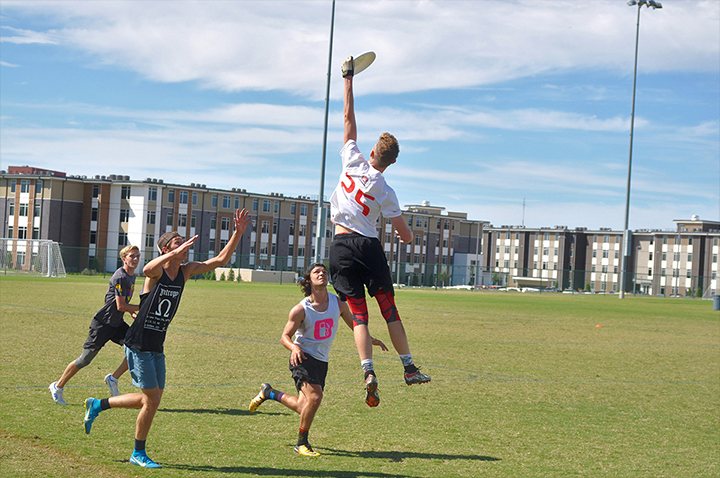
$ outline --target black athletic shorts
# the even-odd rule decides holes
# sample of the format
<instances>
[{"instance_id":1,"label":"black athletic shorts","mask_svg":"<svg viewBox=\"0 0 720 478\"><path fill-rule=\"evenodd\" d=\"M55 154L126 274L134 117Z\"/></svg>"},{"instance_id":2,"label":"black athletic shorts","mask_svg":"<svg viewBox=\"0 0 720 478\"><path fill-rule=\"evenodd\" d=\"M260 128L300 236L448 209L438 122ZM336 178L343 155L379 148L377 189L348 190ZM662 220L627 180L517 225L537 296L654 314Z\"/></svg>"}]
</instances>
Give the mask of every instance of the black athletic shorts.
<instances>
[{"instance_id":1,"label":"black athletic shorts","mask_svg":"<svg viewBox=\"0 0 720 478\"><path fill-rule=\"evenodd\" d=\"M289 369L292 373L292 377L295 382L297 391L300 391L303 382L319 385L324 389L328 368L328 362L324 362L316 359L309 355L305 354L307 358L301 363L296 366L289 365Z\"/></svg>"},{"instance_id":2,"label":"black athletic shorts","mask_svg":"<svg viewBox=\"0 0 720 478\"><path fill-rule=\"evenodd\" d=\"M361 298L365 297L364 287L367 287L368 293L372 298L382 288L387 294L393 294L393 282L386 258L380 242L377 238L371 238L356 233L336 235L330 247L329 268L333 287L343 301L346 297Z\"/></svg>"},{"instance_id":3,"label":"black athletic shorts","mask_svg":"<svg viewBox=\"0 0 720 478\"><path fill-rule=\"evenodd\" d=\"M123 345L126 333L130 326L124 321L117 327L110 326L93 319L90 325L88 338L83 346L84 349L93 349L100 350L109 340L119 345Z\"/></svg>"}]
</instances>

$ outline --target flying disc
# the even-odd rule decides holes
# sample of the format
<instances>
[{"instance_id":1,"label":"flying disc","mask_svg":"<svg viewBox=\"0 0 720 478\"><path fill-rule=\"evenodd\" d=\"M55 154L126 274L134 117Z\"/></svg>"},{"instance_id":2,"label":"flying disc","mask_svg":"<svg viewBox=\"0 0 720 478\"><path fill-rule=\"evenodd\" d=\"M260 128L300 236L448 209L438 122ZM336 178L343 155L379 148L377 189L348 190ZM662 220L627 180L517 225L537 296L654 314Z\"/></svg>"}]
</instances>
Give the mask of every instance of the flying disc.
<instances>
[{"instance_id":1,"label":"flying disc","mask_svg":"<svg viewBox=\"0 0 720 478\"><path fill-rule=\"evenodd\" d=\"M354 74L356 75L363 71L373 63L377 55L372 51L367 52L363 53L358 56L354 58Z\"/></svg>"}]
</instances>

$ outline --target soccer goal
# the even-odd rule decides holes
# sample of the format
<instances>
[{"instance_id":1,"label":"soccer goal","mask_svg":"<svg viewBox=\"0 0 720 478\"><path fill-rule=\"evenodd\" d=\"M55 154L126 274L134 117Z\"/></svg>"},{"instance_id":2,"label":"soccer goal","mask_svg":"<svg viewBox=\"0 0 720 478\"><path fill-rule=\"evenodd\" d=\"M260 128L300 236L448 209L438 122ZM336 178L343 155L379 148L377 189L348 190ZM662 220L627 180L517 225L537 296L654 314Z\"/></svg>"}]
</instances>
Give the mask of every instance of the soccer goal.
<instances>
[{"instance_id":1,"label":"soccer goal","mask_svg":"<svg viewBox=\"0 0 720 478\"><path fill-rule=\"evenodd\" d=\"M0 238L0 273L9 274L26 275L50 277L66 277L66 272L60 249L59 244L50 240L28 239L16 239Z\"/></svg>"}]
</instances>

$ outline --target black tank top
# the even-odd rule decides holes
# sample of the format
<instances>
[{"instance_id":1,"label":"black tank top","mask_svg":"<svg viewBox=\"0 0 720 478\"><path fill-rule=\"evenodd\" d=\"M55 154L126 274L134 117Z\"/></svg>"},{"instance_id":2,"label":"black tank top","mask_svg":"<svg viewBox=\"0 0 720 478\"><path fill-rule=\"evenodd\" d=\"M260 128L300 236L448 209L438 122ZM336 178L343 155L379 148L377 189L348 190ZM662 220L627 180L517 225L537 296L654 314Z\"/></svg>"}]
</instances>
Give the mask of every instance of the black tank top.
<instances>
[{"instance_id":1,"label":"black tank top","mask_svg":"<svg viewBox=\"0 0 720 478\"><path fill-rule=\"evenodd\" d=\"M164 269L161 277L152 290L140 296L140 308L136 318L127 333L125 339L124 344L128 347L140 352L158 352L162 353L167 329L177 310L182 294L185 282L181 266L177 275L173 281L168 277Z\"/></svg>"}]
</instances>

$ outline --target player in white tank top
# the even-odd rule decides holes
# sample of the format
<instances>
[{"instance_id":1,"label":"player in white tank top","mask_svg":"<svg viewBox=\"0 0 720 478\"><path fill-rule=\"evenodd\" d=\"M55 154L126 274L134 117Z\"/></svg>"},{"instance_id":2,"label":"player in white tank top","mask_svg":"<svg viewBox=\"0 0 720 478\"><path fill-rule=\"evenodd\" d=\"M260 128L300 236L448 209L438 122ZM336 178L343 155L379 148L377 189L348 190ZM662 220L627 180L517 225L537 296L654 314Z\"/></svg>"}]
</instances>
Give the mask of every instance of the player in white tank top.
<instances>
[{"instance_id":1,"label":"player in white tank top","mask_svg":"<svg viewBox=\"0 0 720 478\"><path fill-rule=\"evenodd\" d=\"M281 336L281 342L290 352L290 368L299 393L295 396L273 389L269 383L262 383L260 392L250 403L249 410L254 413L264 401L269 399L280 402L288 408L300 414L300 430L295 452L305 456L319 456L308 443L308 434L313 420L322 400L327 367L327 358L338 327L340 317L352 330L352 315L346 302L339 301L336 295L327 291L329 273L323 264L317 263L312 265L304 275L300 284L306 297L290 311L289 318ZM380 341L372 338L372 343L387 351L389 349Z\"/></svg>"}]
</instances>

